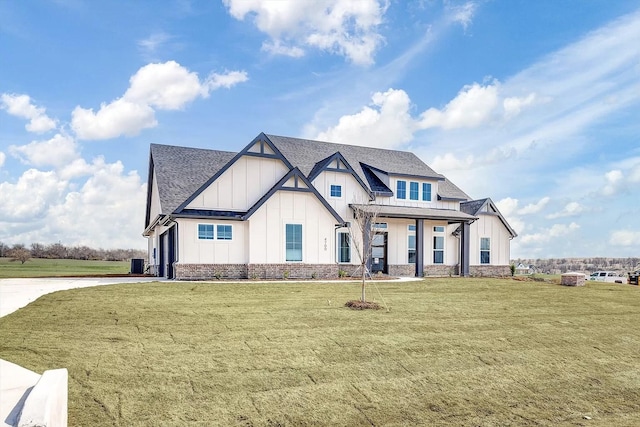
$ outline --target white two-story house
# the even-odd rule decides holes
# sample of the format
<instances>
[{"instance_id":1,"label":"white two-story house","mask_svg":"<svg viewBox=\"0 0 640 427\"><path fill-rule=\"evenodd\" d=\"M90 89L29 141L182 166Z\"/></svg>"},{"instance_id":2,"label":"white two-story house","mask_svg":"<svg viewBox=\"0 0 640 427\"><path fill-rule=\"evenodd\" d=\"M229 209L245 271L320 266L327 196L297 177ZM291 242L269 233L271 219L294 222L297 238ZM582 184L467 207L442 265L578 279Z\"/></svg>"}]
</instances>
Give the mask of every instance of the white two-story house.
<instances>
[{"instance_id":1,"label":"white two-story house","mask_svg":"<svg viewBox=\"0 0 640 427\"><path fill-rule=\"evenodd\" d=\"M152 144L150 150L147 202L144 236L148 238L148 269L158 276L180 279L237 278L336 278L340 273L356 274L361 262L354 245L363 243L362 233L354 232L355 212L376 215L370 225L370 252L366 259L369 270L396 276L450 275L509 275L510 241L516 234L490 199L474 200L443 176L434 171L411 152L348 145L261 134L239 152L231 152Z\"/></svg>"}]
</instances>

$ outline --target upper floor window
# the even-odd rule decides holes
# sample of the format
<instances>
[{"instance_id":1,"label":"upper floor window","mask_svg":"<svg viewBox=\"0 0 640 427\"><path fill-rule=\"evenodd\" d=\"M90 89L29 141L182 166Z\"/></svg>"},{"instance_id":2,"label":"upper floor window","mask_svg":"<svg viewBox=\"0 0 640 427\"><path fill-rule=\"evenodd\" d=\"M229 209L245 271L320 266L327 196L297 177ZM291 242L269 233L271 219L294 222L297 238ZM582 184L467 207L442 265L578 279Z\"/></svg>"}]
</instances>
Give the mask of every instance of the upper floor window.
<instances>
[{"instance_id":1,"label":"upper floor window","mask_svg":"<svg viewBox=\"0 0 640 427\"><path fill-rule=\"evenodd\" d=\"M341 185L331 185L330 188L330 196L333 197L338 198L342 197L342 190Z\"/></svg>"},{"instance_id":2,"label":"upper floor window","mask_svg":"<svg viewBox=\"0 0 640 427\"><path fill-rule=\"evenodd\" d=\"M431 201L431 184L429 183L423 183L422 186L422 200L425 201Z\"/></svg>"},{"instance_id":3,"label":"upper floor window","mask_svg":"<svg viewBox=\"0 0 640 427\"><path fill-rule=\"evenodd\" d=\"M410 191L409 195L411 200L419 200L419 183L417 182L410 182Z\"/></svg>"},{"instance_id":4,"label":"upper floor window","mask_svg":"<svg viewBox=\"0 0 640 427\"><path fill-rule=\"evenodd\" d=\"M217 225L217 240L232 240L232 226L230 225Z\"/></svg>"},{"instance_id":5,"label":"upper floor window","mask_svg":"<svg viewBox=\"0 0 640 427\"><path fill-rule=\"evenodd\" d=\"M396 198L399 199L406 199L406 181L397 180L397 187Z\"/></svg>"},{"instance_id":6,"label":"upper floor window","mask_svg":"<svg viewBox=\"0 0 640 427\"><path fill-rule=\"evenodd\" d=\"M480 240L480 263L483 264L490 264L490 238L486 237L482 237Z\"/></svg>"},{"instance_id":7,"label":"upper floor window","mask_svg":"<svg viewBox=\"0 0 640 427\"><path fill-rule=\"evenodd\" d=\"M302 261L302 224L286 224L286 234L285 239L286 243L286 261Z\"/></svg>"},{"instance_id":8,"label":"upper floor window","mask_svg":"<svg viewBox=\"0 0 640 427\"><path fill-rule=\"evenodd\" d=\"M214 225L212 224L198 224L198 239L205 240L213 240L214 238Z\"/></svg>"}]
</instances>

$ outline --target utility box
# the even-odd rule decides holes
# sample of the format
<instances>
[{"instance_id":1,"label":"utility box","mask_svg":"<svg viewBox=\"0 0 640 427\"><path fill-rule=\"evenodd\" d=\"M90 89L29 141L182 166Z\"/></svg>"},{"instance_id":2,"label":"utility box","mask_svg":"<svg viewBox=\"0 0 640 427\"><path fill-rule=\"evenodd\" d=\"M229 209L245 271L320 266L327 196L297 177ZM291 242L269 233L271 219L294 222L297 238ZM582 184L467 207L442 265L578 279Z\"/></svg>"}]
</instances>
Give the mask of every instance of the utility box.
<instances>
[{"instance_id":1,"label":"utility box","mask_svg":"<svg viewBox=\"0 0 640 427\"><path fill-rule=\"evenodd\" d=\"M144 259L131 259L131 267L130 274L144 274Z\"/></svg>"}]
</instances>

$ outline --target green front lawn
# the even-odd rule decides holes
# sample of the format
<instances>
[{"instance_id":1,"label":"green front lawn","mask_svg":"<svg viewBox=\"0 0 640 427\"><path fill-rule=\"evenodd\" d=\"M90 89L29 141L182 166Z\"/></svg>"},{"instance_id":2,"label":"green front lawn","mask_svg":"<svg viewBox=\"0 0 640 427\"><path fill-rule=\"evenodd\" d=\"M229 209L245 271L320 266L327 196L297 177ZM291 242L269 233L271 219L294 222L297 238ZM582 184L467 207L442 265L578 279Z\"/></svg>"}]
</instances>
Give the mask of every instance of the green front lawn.
<instances>
[{"instance_id":1,"label":"green front lawn","mask_svg":"<svg viewBox=\"0 0 640 427\"><path fill-rule=\"evenodd\" d=\"M380 302L379 292L391 309L387 311L351 311L342 305L360 294L358 283L270 283L252 284L158 283L115 285L53 293L0 320L0 357L38 372L59 367L69 368L69 426L181 426L188 425L261 426L296 425L364 426L445 425L476 426L633 426L640 425L640 330L640 294L637 286L595 283L574 289L547 283L507 280L446 278L407 283L376 283L368 292Z\"/></svg>"},{"instance_id":2,"label":"green front lawn","mask_svg":"<svg viewBox=\"0 0 640 427\"><path fill-rule=\"evenodd\" d=\"M11 261L10 258L0 258L0 278L50 277L67 276L97 275L120 274L125 274L130 272L130 261L106 261L84 260L62 259L43 259L33 258L22 264L18 261Z\"/></svg>"}]
</instances>

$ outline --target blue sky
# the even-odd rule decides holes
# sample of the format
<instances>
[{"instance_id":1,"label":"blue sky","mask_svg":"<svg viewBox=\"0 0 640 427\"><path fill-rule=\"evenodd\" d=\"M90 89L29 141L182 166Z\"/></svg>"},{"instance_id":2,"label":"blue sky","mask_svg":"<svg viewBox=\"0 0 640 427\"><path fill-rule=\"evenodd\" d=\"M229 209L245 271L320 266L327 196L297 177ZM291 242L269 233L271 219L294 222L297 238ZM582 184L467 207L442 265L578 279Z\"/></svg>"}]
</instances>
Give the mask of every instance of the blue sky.
<instances>
[{"instance_id":1,"label":"blue sky","mask_svg":"<svg viewBox=\"0 0 640 427\"><path fill-rule=\"evenodd\" d=\"M512 243L512 257L640 257L640 1L583 0L541 1L518 0L454 1L316 0L129 1L42 0L25 2L0 0L0 241L5 243L60 242L70 245L144 248L143 229L149 143L159 143L238 151L261 132L412 151L474 198L491 197L519 235Z\"/></svg>"}]
</instances>

